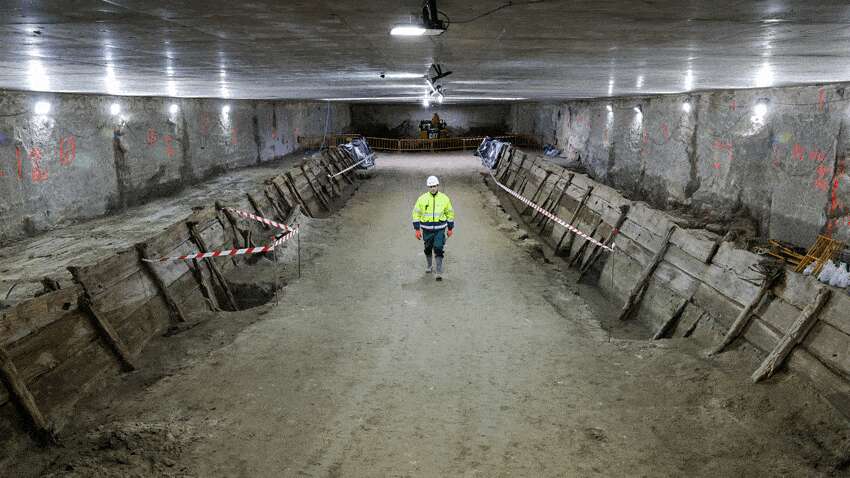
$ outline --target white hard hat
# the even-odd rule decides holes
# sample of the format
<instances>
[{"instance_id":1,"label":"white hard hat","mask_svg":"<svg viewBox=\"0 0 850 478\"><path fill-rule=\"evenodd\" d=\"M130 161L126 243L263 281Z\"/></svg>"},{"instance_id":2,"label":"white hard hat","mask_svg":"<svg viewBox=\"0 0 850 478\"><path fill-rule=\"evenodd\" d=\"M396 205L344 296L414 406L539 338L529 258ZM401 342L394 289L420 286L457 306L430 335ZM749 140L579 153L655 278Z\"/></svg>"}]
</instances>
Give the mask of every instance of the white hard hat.
<instances>
[{"instance_id":1,"label":"white hard hat","mask_svg":"<svg viewBox=\"0 0 850 478\"><path fill-rule=\"evenodd\" d=\"M427 187L430 187L439 185L439 181L437 177L432 175L428 177L426 183Z\"/></svg>"}]
</instances>

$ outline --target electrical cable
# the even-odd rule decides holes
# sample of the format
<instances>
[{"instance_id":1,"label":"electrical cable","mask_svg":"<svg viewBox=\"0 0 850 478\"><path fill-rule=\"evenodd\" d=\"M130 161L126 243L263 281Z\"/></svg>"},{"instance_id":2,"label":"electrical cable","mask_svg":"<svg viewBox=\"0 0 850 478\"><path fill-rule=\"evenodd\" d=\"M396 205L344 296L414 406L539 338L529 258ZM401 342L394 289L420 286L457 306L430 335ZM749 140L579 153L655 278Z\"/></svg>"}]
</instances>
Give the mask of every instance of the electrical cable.
<instances>
[{"instance_id":1,"label":"electrical cable","mask_svg":"<svg viewBox=\"0 0 850 478\"><path fill-rule=\"evenodd\" d=\"M531 0L519 2L509 1L499 6L488 11L466 20L452 22L448 16L448 15L443 12L438 10L439 13L445 16L449 23L449 25L453 23L460 24L464 24L471 23L485 17L504 9L516 6L523 6L548 2L553 0Z\"/></svg>"}]
</instances>

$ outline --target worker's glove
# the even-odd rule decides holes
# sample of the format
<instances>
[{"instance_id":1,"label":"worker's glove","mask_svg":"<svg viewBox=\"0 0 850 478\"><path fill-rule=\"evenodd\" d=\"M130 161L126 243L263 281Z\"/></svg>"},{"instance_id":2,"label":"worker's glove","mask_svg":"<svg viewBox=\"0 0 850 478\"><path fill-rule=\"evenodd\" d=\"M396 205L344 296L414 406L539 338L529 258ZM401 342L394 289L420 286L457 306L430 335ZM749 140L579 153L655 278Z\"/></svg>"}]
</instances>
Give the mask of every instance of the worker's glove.
<instances>
[{"instance_id":1,"label":"worker's glove","mask_svg":"<svg viewBox=\"0 0 850 478\"><path fill-rule=\"evenodd\" d=\"M421 230L417 230L419 229L415 230L415 236L417 240L421 240L422 238L422 234Z\"/></svg>"},{"instance_id":2,"label":"worker's glove","mask_svg":"<svg viewBox=\"0 0 850 478\"><path fill-rule=\"evenodd\" d=\"M453 233L453 230L452 229L448 229L447 231L447 235L448 237L452 237Z\"/></svg>"}]
</instances>

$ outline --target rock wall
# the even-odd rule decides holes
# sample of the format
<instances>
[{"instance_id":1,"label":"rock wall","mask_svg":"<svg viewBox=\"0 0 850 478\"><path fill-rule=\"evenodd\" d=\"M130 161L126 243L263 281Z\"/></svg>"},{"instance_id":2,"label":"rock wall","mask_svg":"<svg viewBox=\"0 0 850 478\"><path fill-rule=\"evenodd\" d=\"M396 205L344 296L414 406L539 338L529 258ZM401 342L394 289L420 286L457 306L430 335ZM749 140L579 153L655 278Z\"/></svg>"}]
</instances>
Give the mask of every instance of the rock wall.
<instances>
[{"instance_id":1,"label":"rock wall","mask_svg":"<svg viewBox=\"0 0 850 478\"><path fill-rule=\"evenodd\" d=\"M351 119L348 105L311 102L289 102L121 97L69 94L49 94L0 91L0 199L0 244L48 230L64 222L100 216L168 194L224 171L256 164L278 158L297 149L296 136L347 130ZM47 114L36 113L39 102L50 104ZM113 115L113 104L121 109Z\"/></svg>"},{"instance_id":2,"label":"rock wall","mask_svg":"<svg viewBox=\"0 0 850 478\"><path fill-rule=\"evenodd\" d=\"M415 104L351 104L351 120L353 128L356 132L368 136L394 138L419 138L419 123L423 120L430 120L436 111L445 122L451 136L473 136L502 134L508 130L507 122L510 112L510 106L501 104L483 105L433 105L428 108Z\"/></svg>"},{"instance_id":3,"label":"rock wall","mask_svg":"<svg viewBox=\"0 0 850 478\"><path fill-rule=\"evenodd\" d=\"M593 178L616 188L632 198L645 200L660 208L687 207L712 222L736 213L753 219L761 235L808 247L819 233L831 234L842 241L850 238L850 179L845 166L849 141L847 132L850 107L844 84L747 90L710 91L688 94L535 104L525 103L512 105L509 122L513 132L534 135L561 148L566 159L581 161ZM758 104L764 105L764 114L760 114Z\"/></svg>"}]
</instances>

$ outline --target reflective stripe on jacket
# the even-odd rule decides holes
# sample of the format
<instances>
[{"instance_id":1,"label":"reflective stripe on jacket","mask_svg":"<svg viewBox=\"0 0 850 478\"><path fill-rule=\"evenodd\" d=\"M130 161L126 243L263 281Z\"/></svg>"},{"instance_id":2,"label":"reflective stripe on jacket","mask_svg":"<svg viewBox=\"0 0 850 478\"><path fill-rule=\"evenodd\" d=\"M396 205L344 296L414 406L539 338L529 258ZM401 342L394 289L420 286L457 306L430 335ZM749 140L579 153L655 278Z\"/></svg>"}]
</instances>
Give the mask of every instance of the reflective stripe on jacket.
<instances>
[{"instance_id":1,"label":"reflective stripe on jacket","mask_svg":"<svg viewBox=\"0 0 850 478\"><path fill-rule=\"evenodd\" d=\"M419 197L414 206L412 214L413 227L418 230L420 228L429 230L446 228L453 229L455 216L450 199L446 194L439 192L436 195L426 192Z\"/></svg>"}]
</instances>

